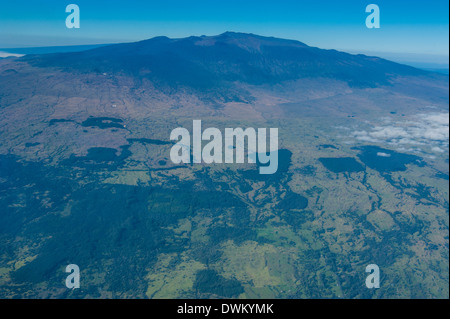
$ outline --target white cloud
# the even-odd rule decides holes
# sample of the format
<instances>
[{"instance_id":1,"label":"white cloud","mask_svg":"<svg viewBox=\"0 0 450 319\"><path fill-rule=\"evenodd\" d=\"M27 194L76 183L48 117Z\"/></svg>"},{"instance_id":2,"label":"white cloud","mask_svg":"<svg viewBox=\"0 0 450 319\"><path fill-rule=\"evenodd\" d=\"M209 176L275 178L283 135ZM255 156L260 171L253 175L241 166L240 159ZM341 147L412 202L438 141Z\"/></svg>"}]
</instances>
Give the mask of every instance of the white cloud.
<instances>
[{"instance_id":1,"label":"white cloud","mask_svg":"<svg viewBox=\"0 0 450 319\"><path fill-rule=\"evenodd\" d=\"M368 130L361 131L354 131L351 135L360 141L378 143L386 143L394 145L428 145L435 148L432 152L438 152L449 145L449 113L434 113L430 114L419 114L409 119L395 122L391 119L381 119L383 123L376 126Z\"/></svg>"},{"instance_id":2,"label":"white cloud","mask_svg":"<svg viewBox=\"0 0 450 319\"><path fill-rule=\"evenodd\" d=\"M444 150L438 147L433 147L431 150L434 152L441 153L446 152Z\"/></svg>"},{"instance_id":3,"label":"white cloud","mask_svg":"<svg viewBox=\"0 0 450 319\"><path fill-rule=\"evenodd\" d=\"M13 57L21 57L25 55L23 54L18 54L10 53L2 51L0 51L0 58Z\"/></svg>"},{"instance_id":4,"label":"white cloud","mask_svg":"<svg viewBox=\"0 0 450 319\"><path fill-rule=\"evenodd\" d=\"M379 152L378 151L377 156L384 157L391 157L391 155L383 152Z\"/></svg>"}]
</instances>

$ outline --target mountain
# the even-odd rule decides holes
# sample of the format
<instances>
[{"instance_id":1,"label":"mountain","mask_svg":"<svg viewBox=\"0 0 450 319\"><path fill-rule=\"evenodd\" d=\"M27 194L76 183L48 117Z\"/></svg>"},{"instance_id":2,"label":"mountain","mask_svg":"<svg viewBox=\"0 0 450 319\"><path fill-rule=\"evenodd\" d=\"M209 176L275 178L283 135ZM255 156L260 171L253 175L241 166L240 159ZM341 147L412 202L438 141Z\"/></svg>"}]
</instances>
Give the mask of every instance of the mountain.
<instances>
[{"instance_id":1,"label":"mountain","mask_svg":"<svg viewBox=\"0 0 450 319\"><path fill-rule=\"evenodd\" d=\"M421 70L375 57L318 49L296 41L229 32L221 35L172 39L161 37L134 43L111 45L78 52L27 55L0 60L0 298L426 298L448 298L449 162L449 97L448 76ZM259 175L260 162L236 164L176 164L171 161L171 131L182 126L191 132L194 120L202 120L202 128L279 128L278 170L272 175ZM80 290L65 287L67 265L78 264L81 275ZM377 264L382 275L379 289L366 288L367 265Z\"/></svg>"},{"instance_id":2,"label":"mountain","mask_svg":"<svg viewBox=\"0 0 450 319\"><path fill-rule=\"evenodd\" d=\"M267 84L276 84L282 81L296 80L304 78L330 78L347 82L352 87L372 87L389 84L393 77L426 75L426 72L407 66L391 62L380 58L361 55L353 55L333 50L325 50L309 46L300 42L240 33L227 32L217 36L192 37L180 39L170 39L166 37L159 37L135 43L112 45L81 52L65 54L58 54L36 57L29 57L24 59L33 65L43 67L58 67L69 71L107 73L119 73L146 78L172 86L179 85L202 89L222 86L227 83L237 81L254 85Z\"/></svg>"},{"instance_id":3,"label":"mountain","mask_svg":"<svg viewBox=\"0 0 450 319\"><path fill-rule=\"evenodd\" d=\"M206 36L177 39L158 37L140 42L111 45L80 52L28 55L8 65L14 67L3 70L10 73L22 68L27 75L22 73L8 80L19 81L31 77L36 79L38 86L45 85L43 89L35 88L49 95L62 93L51 92L62 83L53 81L60 77L69 82L72 88L83 88L79 97L91 98L100 93L123 91L124 87L118 84L120 79L128 83L132 91L117 93L134 108L136 104L149 103L149 95L160 94L164 96L151 103L155 112L155 104L164 104L166 110L181 105L172 98L181 94L195 104L197 112L209 112L213 109L223 109L229 103L245 103L249 105L248 109L249 116L282 117L315 116L326 113L341 116L367 115L375 111L394 112L405 114L413 114L425 104L432 105L445 109L448 102L448 76L417 69L379 58L311 47L301 42L240 33L229 32L216 36ZM0 103L9 104L7 96L13 93L14 89L0 98ZM42 71L52 77L41 83ZM390 103L378 97L381 95L389 96ZM115 99L102 95L102 100ZM275 100L284 102L272 105ZM148 112L147 107L138 112ZM70 89L65 95L73 94Z\"/></svg>"}]
</instances>

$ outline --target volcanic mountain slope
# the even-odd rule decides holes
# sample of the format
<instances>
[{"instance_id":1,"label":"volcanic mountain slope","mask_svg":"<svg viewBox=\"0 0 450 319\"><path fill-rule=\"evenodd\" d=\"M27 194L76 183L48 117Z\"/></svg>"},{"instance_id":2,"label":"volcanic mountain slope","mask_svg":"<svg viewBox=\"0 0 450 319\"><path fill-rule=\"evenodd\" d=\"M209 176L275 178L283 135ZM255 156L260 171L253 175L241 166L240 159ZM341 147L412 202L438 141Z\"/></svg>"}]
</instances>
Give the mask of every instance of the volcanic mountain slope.
<instances>
[{"instance_id":1,"label":"volcanic mountain slope","mask_svg":"<svg viewBox=\"0 0 450 319\"><path fill-rule=\"evenodd\" d=\"M245 34L227 32L221 35L212 37L191 37L183 39L172 39L161 37L135 43L108 46L93 50L70 54L59 54L42 57L30 57L26 59L33 65L46 67L53 66L79 72L121 73L144 77L170 85L184 85L200 89L212 88L236 81L249 84L277 84L283 81L313 77L330 78L347 82L352 87L371 87L387 84L394 76L425 75L426 72L378 58L359 55L352 55L332 50L324 50L308 46L300 42Z\"/></svg>"},{"instance_id":2,"label":"volcanic mountain slope","mask_svg":"<svg viewBox=\"0 0 450 319\"><path fill-rule=\"evenodd\" d=\"M448 84L448 76L427 72L378 58L310 47L300 42L238 33L226 33L218 36L171 39L160 37L140 42L107 46L81 52L35 55L0 60L0 297L113 297L188 298L196 297L289 298L381 298L404 297L448 298ZM204 127L279 127L279 170L272 176L260 176L255 165L176 165L170 162L170 131L179 126L191 129L193 119L201 119ZM64 285L65 266L73 262L80 266L83 276L81 290L67 290ZM365 266L378 263L383 275L381 289L370 290L365 287Z\"/></svg>"},{"instance_id":3,"label":"volcanic mountain slope","mask_svg":"<svg viewBox=\"0 0 450 319\"><path fill-rule=\"evenodd\" d=\"M52 88L59 85L59 76L64 77L64 81L82 96L98 95L103 89L110 92L132 86L128 93L135 104L139 98L147 100L153 96L138 96L142 91L165 95L167 105L174 105L170 98L182 91L186 98L201 99L196 103L219 108L230 102L251 104L247 109L260 108L257 112L272 116L273 107L269 111L263 106L283 105L274 110L276 118L287 112L290 117L293 110L301 115L318 115L331 112L335 115L361 114L374 110L392 108L387 103L392 102L399 112L413 112L424 104L438 104L442 109L448 102L448 77L424 71L378 58L310 47L302 42L228 32L218 36L177 39L159 37L139 42L107 46L81 52L38 55L30 55L17 60L16 65L7 62L1 69L7 77L1 77L3 91L0 102L3 106L18 102L15 96L8 100L8 95L17 92L7 81L18 82L17 89L27 86L20 79L36 83L35 92L54 97ZM14 77L9 73L20 70L21 74ZM43 74L53 73L53 78L47 76L43 82ZM298 102L307 102L299 107ZM26 93L20 100L27 99ZM122 79L132 83L123 83ZM82 92L79 87L84 84ZM104 98L115 99L109 96Z\"/></svg>"}]
</instances>

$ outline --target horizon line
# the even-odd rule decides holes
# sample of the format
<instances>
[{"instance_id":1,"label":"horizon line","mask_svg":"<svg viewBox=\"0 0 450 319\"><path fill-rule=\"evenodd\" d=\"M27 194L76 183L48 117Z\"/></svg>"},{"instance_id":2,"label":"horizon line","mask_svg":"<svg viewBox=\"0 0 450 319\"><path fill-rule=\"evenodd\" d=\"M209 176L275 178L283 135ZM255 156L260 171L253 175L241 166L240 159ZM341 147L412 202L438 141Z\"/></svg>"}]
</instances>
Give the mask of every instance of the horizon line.
<instances>
[{"instance_id":1,"label":"horizon line","mask_svg":"<svg viewBox=\"0 0 450 319\"><path fill-rule=\"evenodd\" d=\"M173 40L177 40L186 39L192 37L196 37L200 38L205 37L216 37L228 34L232 34L245 35L266 38L277 39L289 41L293 41L304 44L308 46L328 50L336 50L354 55L361 54L381 58L395 62L406 64L424 64L433 65L447 69L449 68L449 54L437 53L426 53L389 51L379 51L363 49L330 48L326 48L317 46L312 46L302 41L296 39L284 38L274 36L257 34L249 32L227 31L213 35L194 35L182 37L170 37L166 35L160 35L142 39L141 40L119 41L105 42L77 44L47 45L37 45L39 46L28 45L9 47L0 47L1 59L9 56L3 56L9 54L13 56L31 54L40 54L38 53L25 53L19 52L23 50L42 49L86 47L96 47L123 44L130 44L154 39L164 37ZM430 58L445 59L445 61L429 61ZM420 57L424 58L425 57L429 59L420 59ZM10 50L18 50L16 52Z\"/></svg>"}]
</instances>

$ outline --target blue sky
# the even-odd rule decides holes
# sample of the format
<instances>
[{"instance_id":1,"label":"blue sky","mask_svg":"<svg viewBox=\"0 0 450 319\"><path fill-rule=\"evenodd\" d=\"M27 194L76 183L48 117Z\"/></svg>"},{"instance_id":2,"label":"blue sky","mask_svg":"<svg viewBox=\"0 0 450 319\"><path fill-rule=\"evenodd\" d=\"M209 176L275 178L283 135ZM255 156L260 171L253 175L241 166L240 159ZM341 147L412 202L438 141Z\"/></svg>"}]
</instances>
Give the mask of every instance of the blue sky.
<instances>
[{"instance_id":1,"label":"blue sky","mask_svg":"<svg viewBox=\"0 0 450 319\"><path fill-rule=\"evenodd\" d=\"M173 37L183 37L191 35L214 35L229 31L249 32L258 34L299 40L313 46L365 53L376 52L386 52L408 56L422 61L426 59L436 62L448 63L449 32L448 1L444 0L421 1L391 0L340 0L280 0L274 1L260 0L256 1L234 0L168 0L164 1L112 0L34 0L22 1L0 0L0 48L40 46L91 44L135 41L162 35ZM373 2L381 8L381 29L368 29L365 25L365 6ZM70 3L78 4L81 12L81 29L67 29L65 25L66 16L65 7Z\"/></svg>"}]
</instances>

